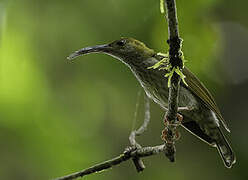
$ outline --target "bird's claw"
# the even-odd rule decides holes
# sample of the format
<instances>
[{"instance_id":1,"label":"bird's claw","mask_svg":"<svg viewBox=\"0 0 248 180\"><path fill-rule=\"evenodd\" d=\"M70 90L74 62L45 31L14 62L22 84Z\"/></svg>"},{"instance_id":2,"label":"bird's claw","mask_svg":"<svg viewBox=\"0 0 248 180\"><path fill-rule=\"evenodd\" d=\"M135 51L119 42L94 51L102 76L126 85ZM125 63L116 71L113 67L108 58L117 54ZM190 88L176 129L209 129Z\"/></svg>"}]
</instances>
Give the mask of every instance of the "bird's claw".
<instances>
[{"instance_id":1,"label":"bird's claw","mask_svg":"<svg viewBox=\"0 0 248 180\"><path fill-rule=\"evenodd\" d=\"M177 116L177 121L173 123L170 123L170 120L169 122L166 115L164 119L164 124L166 127L170 125L173 126L177 126L181 125L181 124L183 120L183 116L181 114L177 113L176 118Z\"/></svg>"},{"instance_id":2,"label":"bird's claw","mask_svg":"<svg viewBox=\"0 0 248 180\"><path fill-rule=\"evenodd\" d=\"M183 120L183 116L181 114L177 113L176 117L177 115L178 124L180 125L181 124Z\"/></svg>"}]
</instances>

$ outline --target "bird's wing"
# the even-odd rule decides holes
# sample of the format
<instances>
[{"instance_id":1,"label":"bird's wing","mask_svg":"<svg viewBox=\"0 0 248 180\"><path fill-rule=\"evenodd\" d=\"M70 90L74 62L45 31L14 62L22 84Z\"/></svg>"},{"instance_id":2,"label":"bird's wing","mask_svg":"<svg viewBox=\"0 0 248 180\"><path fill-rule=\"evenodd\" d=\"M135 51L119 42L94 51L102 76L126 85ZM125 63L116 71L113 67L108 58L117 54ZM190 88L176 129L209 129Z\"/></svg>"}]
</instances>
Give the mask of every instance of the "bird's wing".
<instances>
[{"instance_id":1,"label":"bird's wing","mask_svg":"<svg viewBox=\"0 0 248 180\"><path fill-rule=\"evenodd\" d=\"M194 121L186 116L184 116L183 119L187 121L185 123L183 120L182 126L191 133L197 137L211 146L215 146L215 140L213 139L205 133L203 131L196 122L197 121Z\"/></svg>"},{"instance_id":2,"label":"bird's wing","mask_svg":"<svg viewBox=\"0 0 248 180\"><path fill-rule=\"evenodd\" d=\"M230 132L226 122L222 116L220 111L213 97L207 89L203 84L190 70L185 67L183 70L183 74L186 76L185 80L188 85L187 87L183 84L183 86L184 86L189 89L192 93L201 99L206 106L207 107L213 111L217 116L219 120L220 120L227 131Z\"/></svg>"}]
</instances>

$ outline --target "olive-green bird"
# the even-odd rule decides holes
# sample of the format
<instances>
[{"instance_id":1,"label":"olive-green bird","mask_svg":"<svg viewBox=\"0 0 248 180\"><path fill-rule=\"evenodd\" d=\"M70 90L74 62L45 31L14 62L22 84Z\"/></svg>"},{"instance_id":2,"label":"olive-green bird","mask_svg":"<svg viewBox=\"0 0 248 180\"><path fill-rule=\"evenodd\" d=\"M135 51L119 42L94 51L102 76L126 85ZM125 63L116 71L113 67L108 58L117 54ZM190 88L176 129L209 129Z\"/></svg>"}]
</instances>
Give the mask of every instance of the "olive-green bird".
<instances>
[{"instance_id":1,"label":"olive-green bird","mask_svg":"<svg viewBox=\"0 0 248 180\"><path fill-rule=\"evenodd\" d=\"M221 123L227 131L230 132L228 127L220 112L220 111L213 97L207 89L194 74L185 67L182 72L186 76L185 80L187 84L181 83L179 98L179 106L178 111L183 117L182 126L190 132L211 146L217 148L227 168L231 168L236 160L234 153L221 131L220 127ZM79 50L70 55L67 59L71 60L81 55L92 53L103 53L111 56L121 61L129 67L145 91L148 97L158 104L166 111L168 106L168 79L164 76L167 72L166 70L150 69L149 68L164 58L162 55L158 54L153 50L145 46L145 44L132 38L123 38L109 44L93 46L94 47L87 47Z\"/></svg>"}]
</instances>

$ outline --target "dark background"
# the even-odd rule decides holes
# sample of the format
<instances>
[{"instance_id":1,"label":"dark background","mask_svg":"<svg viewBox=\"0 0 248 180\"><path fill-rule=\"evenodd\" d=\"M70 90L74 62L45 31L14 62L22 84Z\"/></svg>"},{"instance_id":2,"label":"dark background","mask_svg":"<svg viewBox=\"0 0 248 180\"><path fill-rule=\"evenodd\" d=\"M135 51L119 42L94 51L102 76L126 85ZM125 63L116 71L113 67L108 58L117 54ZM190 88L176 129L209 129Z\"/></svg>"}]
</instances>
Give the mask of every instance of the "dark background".
<instances>
[{"instance_id":1,"label":"dark background","mask_svg":"<svg viewBox=\"0 0 248 180\"><path fill-rule=\"evenodd\" d=\"M38 180L49 179L76 171L113 157L121 153L128 144L128 136L132 128L138 91L142 88L126 66L110 57L103 55L89 55L78 59L73 63L68 63L66 57L73 51L86 46L107 43L122 37L133 37L142 41L148 46L158 51L165 52L168 48L165 42L167 38L167 25L159 10L159 0L102 0L0 0L0 178L7 180ZM102 173L89 176L88 180L103 179L162 179L187 180L198 179L205 180L210 179L243 180L247 179L248 154L247 129L248 123L246 115L247 111L248 71L247 67L248 17L247 9L248 1L242 0L193 0L189 1L177 0L180 33L184 41L183 48L185 57L188 61L186 65L203 81L213 94L231 130L231 134L226 133L237 156L237 162L232 169L226 169L216 150L205 144L180 127L182 137L177 143L177 158L176 163L169 163L163 154L145 159L146 169L143 173L137 174L133 164L129 161ZM143 145L157 145L161 143L160 135L163 128L162 118L164 113L156 104L152 103L151 108L151 123L147 132L137 140ZM142 95L138 113L136 127L143 121L143 100Z\"/></svg>"}]
</instances>

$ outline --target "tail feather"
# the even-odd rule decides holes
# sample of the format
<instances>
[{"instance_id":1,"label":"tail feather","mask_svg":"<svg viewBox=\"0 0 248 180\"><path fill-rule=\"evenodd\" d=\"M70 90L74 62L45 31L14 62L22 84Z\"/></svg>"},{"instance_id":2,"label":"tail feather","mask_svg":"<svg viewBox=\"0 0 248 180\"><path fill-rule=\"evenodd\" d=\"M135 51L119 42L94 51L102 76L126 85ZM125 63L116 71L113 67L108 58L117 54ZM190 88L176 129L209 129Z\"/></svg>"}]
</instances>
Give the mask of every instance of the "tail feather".
<instances>
[{"instance_id":1,"label":"tail feather","mask_svg":"<svg viewBox=\"0 0 248 180\"><path fill-rule=\"evenodd\" d=\"M235 155L232 149L222 133L220 129L219 128L220 135L221 135L216 142L217 148L224 162L224 163L227 168L231 168L234 163L235 165L236 159Z\"/></svg>"}]
</instances>

